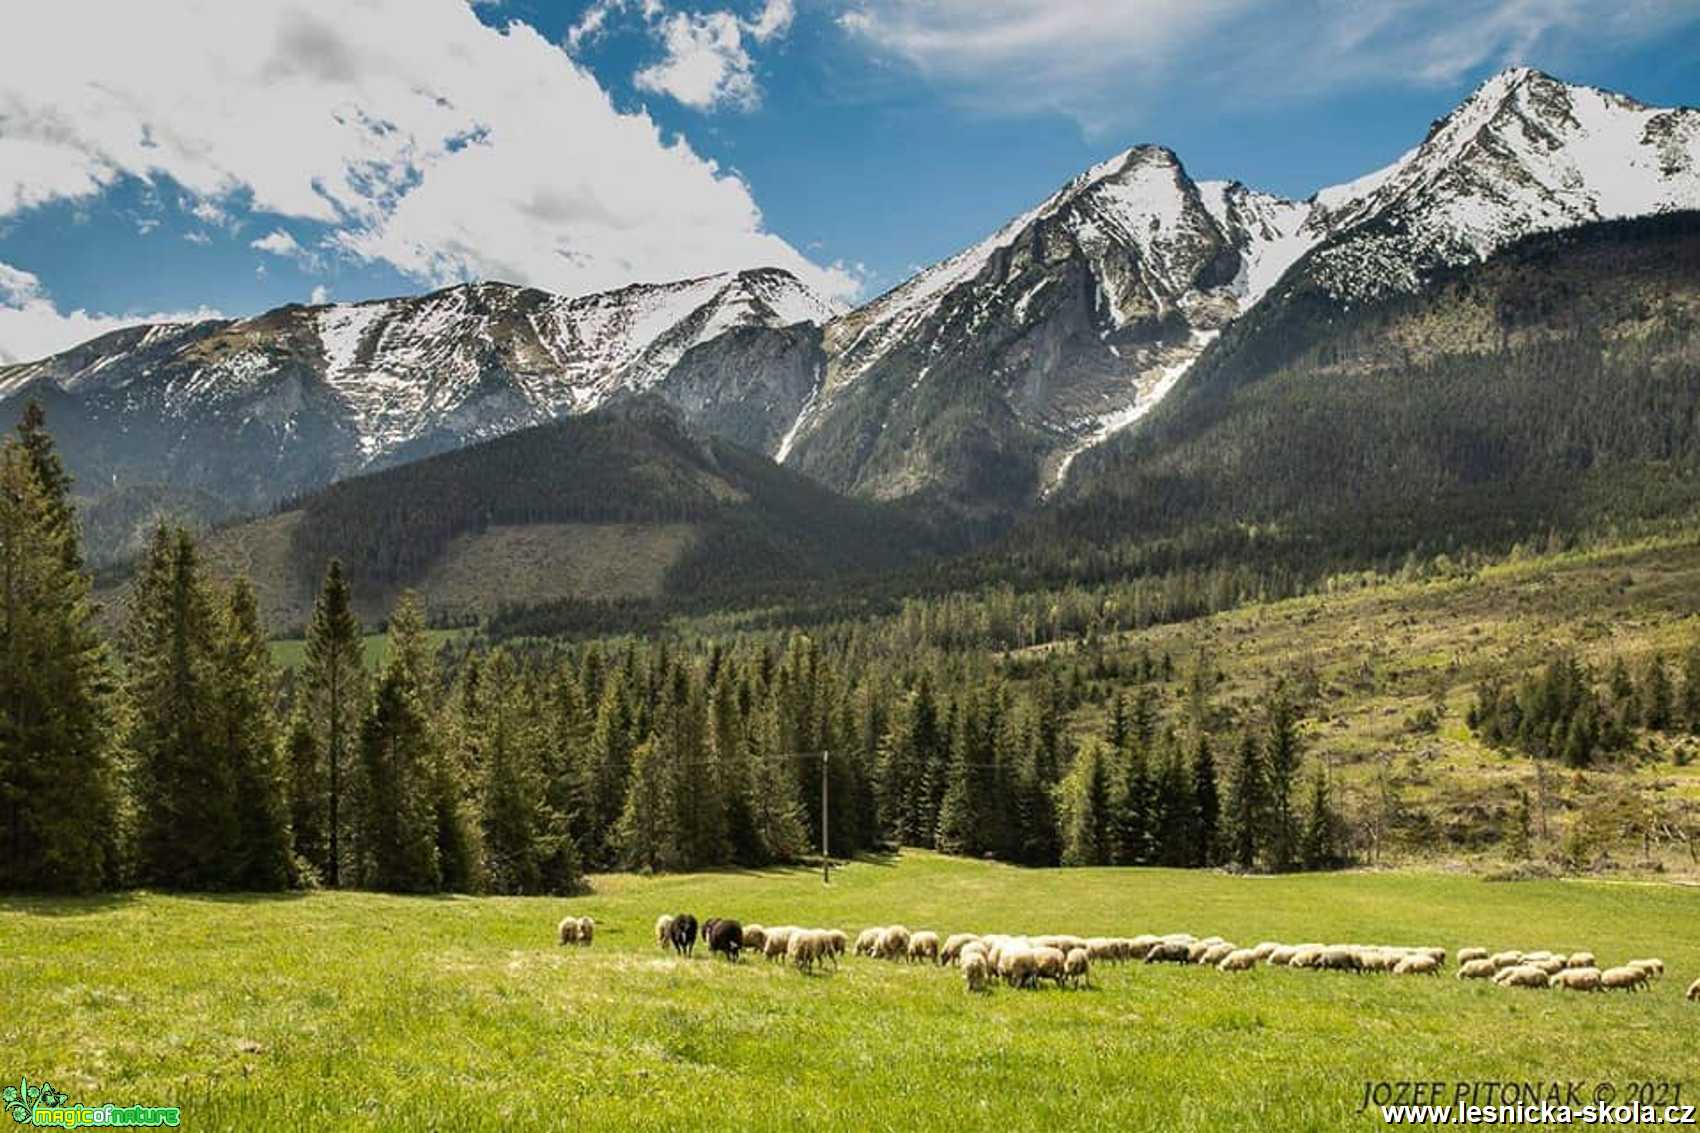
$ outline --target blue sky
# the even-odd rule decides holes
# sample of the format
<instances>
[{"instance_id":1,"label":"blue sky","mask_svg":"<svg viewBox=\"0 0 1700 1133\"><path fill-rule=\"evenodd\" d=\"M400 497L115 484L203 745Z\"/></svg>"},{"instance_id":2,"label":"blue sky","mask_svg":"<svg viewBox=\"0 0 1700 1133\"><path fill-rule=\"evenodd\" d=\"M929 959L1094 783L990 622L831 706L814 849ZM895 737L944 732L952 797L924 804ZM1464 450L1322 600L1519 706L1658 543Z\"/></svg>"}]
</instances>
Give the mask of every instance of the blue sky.
<instances>
[{"instance_id":1,"label":"blue sky","mask_svg":"<svg viewBox=\"0 0 1700 1133\"><path fill-rule=\"evenodd\" d=\"M776 262L846 302L870 296L989 232L1089 165L1138 141L1171 145L1197 178L1233 178L1297 198L1391 162L1488 74L1516 62L1662 104L1700 104L1700 7L1691 3L1506 0L1090 0L504 0L377 0L358 9L329 0L286 0L254 6L184 2L120 16L94 0L70 0L3 17L19 34L0 36L0 362L59 348L128 318L260 310L280 303L371 298L490 276L572 292ZM77 31L95 17L112 30L97 46Z\"/></svg>"}]
</instances>

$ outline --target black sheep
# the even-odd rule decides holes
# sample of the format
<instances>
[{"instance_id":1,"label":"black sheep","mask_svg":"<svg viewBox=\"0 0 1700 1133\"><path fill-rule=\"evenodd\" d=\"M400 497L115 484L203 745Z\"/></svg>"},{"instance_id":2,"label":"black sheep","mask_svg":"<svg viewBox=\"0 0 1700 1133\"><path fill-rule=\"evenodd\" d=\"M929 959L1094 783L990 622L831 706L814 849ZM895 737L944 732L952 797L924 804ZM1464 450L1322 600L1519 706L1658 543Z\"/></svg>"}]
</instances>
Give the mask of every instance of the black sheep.
<instances>
[{"instance_id":1,"label":"black sheep","mask_svg":"<svg viewBox=\"0 0 1700 1133\"><path fill-rule=\"evenodd\" d=\"M714 919L709 922L704 932L704 936L712 953L721 953L734 962L738 961L742 945L742 927L738 921L725 919Z\"/></svg>"},{"instance_id":2,"label":"black sheep","mask_svg":"<svg viewBox=\"0 0 1700 1133\"><path fill-rule=\"evenodd\" d=\"M693 915L686 913L676 916L670 930L670 939L675 952L689 956L692 952L698 935L698 922Z\"/></svg>"}]
</instances>

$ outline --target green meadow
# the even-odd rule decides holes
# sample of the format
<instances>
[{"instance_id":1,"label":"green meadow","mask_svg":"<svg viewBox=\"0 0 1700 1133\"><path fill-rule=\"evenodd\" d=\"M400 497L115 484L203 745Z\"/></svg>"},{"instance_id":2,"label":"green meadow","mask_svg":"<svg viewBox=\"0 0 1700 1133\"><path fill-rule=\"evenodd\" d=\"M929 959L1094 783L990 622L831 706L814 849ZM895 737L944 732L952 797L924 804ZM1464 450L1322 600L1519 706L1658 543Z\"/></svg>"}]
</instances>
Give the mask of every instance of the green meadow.
<instances>
[{"instance_id":1,"label":"green meadow","mask_svg":"<svg viewBox=\"0 0 1700 1133\"><path fill-rule=\"evenodd\" d=\"M1137 869L1036 871L909 852L846 864L826 887L811 869L596 879L580 898L414 898L347 892L276 896L133 895L0 901L1 1080L47 1080L79 1103L178 1105L186 1128L682 1128L702 1122L765 1129L1375 1129L1380 1116L1356 1111L1368 1080L1610 1083L1669 1082L1700 1094L1700 1008L1681 993L1700 968L1700 898L1681 885L1583 880L1500 883L1438 872L1370 872L1274 877ZM652 940L659 912L855 930L891 922L945 931L1216 934L1246 945L1265 939L1596 951L1603 963L1659 955L1669 974L1640 995L1518 991L1442 978L1129 964L1095 968L1090 988L967 992L956 970L847 957L838 970L809 975L758 959L674 958ZM554 924L569 911L599 922L591 948L557 946Z\"/></svg>"}]
</instances>

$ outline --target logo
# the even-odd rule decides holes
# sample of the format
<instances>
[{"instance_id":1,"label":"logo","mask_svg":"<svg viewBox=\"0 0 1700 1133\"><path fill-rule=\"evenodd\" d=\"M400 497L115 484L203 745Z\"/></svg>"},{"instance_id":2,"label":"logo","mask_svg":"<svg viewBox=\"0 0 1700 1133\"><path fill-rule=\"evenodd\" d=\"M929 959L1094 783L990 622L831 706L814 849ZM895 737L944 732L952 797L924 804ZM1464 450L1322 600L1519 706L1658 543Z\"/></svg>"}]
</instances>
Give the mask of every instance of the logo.
<instances>
[{"instance_id":1,"label":"logo","mask_svg":"<svg viewBox=\"0 0 1700 1133\"><path fill-rule=\"evenodd\" d=\"M70 1103L67 1095L46 1081L33 1086L25 1076L16 1086L8 1085L0 1089L0 1102L15 1123L50 1128L74 1129L85 1127L177 1127L180 1123L180 1111L177 1107L88 1105Z\"/></svg>"}]
</instances>

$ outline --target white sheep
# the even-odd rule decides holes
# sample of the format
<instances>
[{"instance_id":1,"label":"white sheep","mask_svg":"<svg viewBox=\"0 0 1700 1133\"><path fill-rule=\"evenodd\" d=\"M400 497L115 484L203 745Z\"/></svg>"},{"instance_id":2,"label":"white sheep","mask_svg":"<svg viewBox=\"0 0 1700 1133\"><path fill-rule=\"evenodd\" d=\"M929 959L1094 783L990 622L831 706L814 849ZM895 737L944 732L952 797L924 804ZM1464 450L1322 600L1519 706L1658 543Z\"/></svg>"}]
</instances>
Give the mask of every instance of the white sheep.
<instances>
[{"instance_id":1,"label":"white sheep","mask_svg":"<svg viewBox=\"0 0 1700 1133\"><path fill-rule=\"evenodd\" d=\"M1237 950L1237 946L1230 942L1223 942L1209 946L1203 955L1200 962L1205 965L1214 967L1223 959Z\"/></svg>"},{"instance_id":2,"label":"white sheep","mask_svg":"<svg viewBox=\"0 0 1700 1133\"><path fill-rule=\"evenodd\" d=\"M757 953L764 952L766 936L766 930L759 924L753 923L742 927L741 944L741 950L748 952Z\"/></svg>"},{"instance_id":3,"label":"white sheep","mask_svg":"<svg viewBox=\"0 0 1700 1133\"><path fill-rule=\"evenodd\" d=\"M827 950L827 956L832 960L836 969L838 958L843 956L849 943L847 934L840 929L826 930Z\"/></svg>"},{"instance_id":4,"label":"white sheep","mask_svg":"<svg viewBox=\"0 0 1700 1133\"><path fill-rule=\"evenodd\" d=\"M885 928L875 954L884 959L901 959L907 957L911 934L904 926L896 925Z\"/></svg>"},{"instance_id":5,"label":"white sheep","mask_svg":"<svg viewBox=\"0 0 1700 1133\"><path fill-rule=\"evenodd\" d=\"M1602 988L1602 972L1596 967L1586 967L1566 968L1549 976L1549 987L1577 991L1596 991Z\"/></svg>"},{"instance_id":6,"label":"white sheep","mask_svg":"<svg viewBox=\"0 0 1700 1133\"><path fill-rule=\"evenodd\" d=\"M1587 951L1580 951L1570 954L1566 959L1566 968L1592 968L1597 967L1597 961L1594 953Z\"/></svg>"},{"instance_id":7,"label":"white sheep","mask_svg":"<svg viewBox=\"0 0 1700 1133\"><path fill-rule=\"evenodd\" d=\"M800 930L792 926L778 926L765 929L763 951L765 958L771 961L778 959L783 960L788 954L789 941L792 935Z\"/></svg>"},{"instance_id":8,"label":"white sheep","mask_svg":"<svg viewBox=\"0 0 1700 1133\"><path fill-rule=\"evenodd\" d=\"M1627 966L1643 969L1649 978L1662 978L1664 971L1663 959L1651 958L1649 959L1640 959L1628 961Z\"/></svg>"},{"instance_id":9,"label":"white sheep","mask_svg":"<svg viewBox=\"0 0 1700 1133\"><path fill-rule=\"evenodd\" d=\"M786 953L788 960L800 970L811 971L816 963L826 958L830 950L830 942L826 933L820 930L799 929L789 935Z\"/></svg>"},{"instance_id":10,"label":"white sheep","mask_svg":"<svg viewBox=\"0 0 1700 1133\"><path fill-rule=\"evenodd\" d=\"M968 943L960 949L956 962L965 966L971 958L977 956L984 959L990 967L991 958L988 950L982 942L976 940Z\"/></svg>"},{"instance_id":11,"label":"white sheep","mask_svg":"<svg viewBox=\"0 0 1700 1133\"><path fill-rule=\"evenodd\" d=\"M1542 969L1532 965L1516 965L1500 971L1494 978L1495 982L1506 987L1535 988L1544 989L1548 987L1549 974Z\"/></svg>"},{"instance_id":12,"label":"white sheep","mask_svg":"<svg viewBox=\"0 0 1700 1133\"><path fill-rule=\"evenodd\" d=\"M1264 958L1269 966L1281 967L1289 966L1298 950L1296 946L1286 945L1279 945Z\"/></svg>"},{"instance_id":13,"label":"white sheep","mask_svg":"<svg viewBox=\"0 0 1700 1133\"><path fill-rule=\"evenodd\" d=\"M1685 998L1688 1001L1700 1001L1700 978L1698 978L1686 989Z\"/></svg>"},{"instance_id":14,"label":"white sheep","mask_svg":"<svg viewBox=\"0 0 1700 1133\"><path fill-rule=\"evenodd\" d=\"M1010 986L1030 986L1037 980L1037 956L1031 948L1016 946L1001 949L998 955L997 968L998 975Z\"/></svg>"},{"instance_id":15,"label":"white sheep","mask_svg":"<svg viewBox=\"0 0 1700 1133\"><path fill-rule=\"evenodd\" d=\"M958 960L962 950L967 944L977 942L979 938L975 934L957 933L949 936L940 948L938 955L938 962L942 965L952 965Z\"/></svg>"},{"instance_id":16,"label":"white sheep","mask_svg":"<svg viewBox=\"0 0 1700 1133\"><path fill-rule=\"evenodd\" d=\"M674 917L671 915L663 914L656 919L655 926L655 936L657 943L664 951L671 947L670 935Z\"/></svg>"},{"instance_id":17,"label":"white sheep","mask_svg":"<svg viewBox=\"0 0 1700 1133\"><path fill-rule=\"evenodd\" d=\"M593 942L595 922L589 915L579 918L578 927L578 943L582 946L590 946Z\"/></svg>"},{"instance_id":18,"label":"white sheep","mask_svg":"<svg viewBox=\"0 0 1700 1133\"><path fill-rule=\"evenodd\" d=\"M1256 949L1237 949L1222 957L1216 965L1218 970L1226 972L1243 971L1253 968L1259 960Z\"/></svg>"},{"instance_id":19,"label":"white sheep","mask_svg":"<svg viewBox=\"0 0 1700 1133\"><path fill-rule=\"evenodd\" d=\"M1064 975L1067 980L1077 986L1090 986L1090 958L1088 949L1077 947L1067 951L1064 963Z\"/></svg>"},{"instance_id":20,"label":"white sheep","mask_svg":"<svg viewBox=\"0 0 1700 1133\"><path fill-rule=\"evenodd\" d=\"M1065 981L1067 967L1066 955L1058 948L1046 946L1034 949L1037 978L1053 980L1059 987Z\"/></svg>"},{"instance_id":21,"label":"white sheep","mask_svg":"<svg viewBox=\"0 0 1700 1133\"><path fill-rule=\"evenodd\" d=\"M908 958L910 962L927 962L938 963L940 940L936 932L924 930L913 934L908 944Z\"/></svg>"},{"instance_id":22,"label":"white sheep","mask_svg":"<svg viewBox=\"0 0 1700 1133\"><path fill-rule=\"evenodd\" d=\"M1642 968L1631 966L1622 966L1606 969L1601 975L1601 985L1603 989L1635 991L1645 986L1648 981L1648 973Z\"/></svg>"},{"instance_id":23,"label":"white sheep","mask_svg":"<svg viewBox=\"0 0 1700 1133\"><path fill-rule=\"evenodd\" d=\"M1270 955L1282 946L1279 942L1265 941L1257 944L1250 950L1254 955L1255 962L1262 962L1268 959Z\"/></svg>"},{"instance_id":24,"label":"white sheep","mask_svg":"<svg viewBox=\"0 0 1700 1133\"><path fill-rule=\"evenodd\" d=\"M579 929L579 919L574 916L566 916L558 923L558 941L560 945L577 944Z\"/></svg>"},{"instance_id":25,"label":"white sheep","mask_svg":"<svg viewBox=\"0 0 1700 1133\"><path fill-rule=\"evenodd\" d=\"M1393 975L1421 974L1426 975L1438 975L1441 965L1432 955L1425 953L1409 954L1399 960L1392 970Z\"/></svg>"},{"instance_id":26,"label":"white sheep","mask_svg":"<svg viewBox=\"0 0 1700 1133\"><path fill-rule=\"evenodd\" d=\"M1458 950L1456 960L1461 965L1478 960L1489 959L1491 954L1486 948L1478 947L1467 947Z\"/></svg>"},{"instance_id":27,"label":"white sheep","mask_svg":"<svg viewBox=\"0 0 1700 1133\"><path fill-rule=\"evenodd\" d=\"M1490 959L1496 970L1504 970L1521 964L1524 958L1521 952L1513 950L1509 950L1494 954Z\"/></svg>"},{"instance_id":28,"label":"white sheep","mask_svg":"<svg viewBox=\"0 0 1700 1133\"><path fill-rule=\"evenodd\" d=\"M1461 964L1455 976L1460 980L1469 979L1485 979L1492 978L1497 970L1489 957L1470 960Z\"/></svg>"},{"instance_id":29,"label":"white sheep","mask_svg":"<svg viewBox=\"0 0 1700 1133\"><path fill-rule=\"evenodd\" d=\"M962 956L962 969L966 987L971 992L982 992L987 990L989 978L989 965L983 952L973 952Z\"/></svg>"},{"instance_id":30,"label":"white sheep","mask_svg":"<svg viewBox=\"0 0 1700 1133\"><path fill-rule=\"evenodd\" d=\"M881 937L884 931L884 926L864 928L858 936L853 947L854 955L871 957L875 955Z\"/></svg>"}]
</instances>

